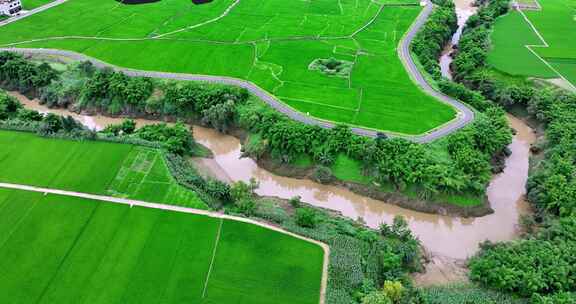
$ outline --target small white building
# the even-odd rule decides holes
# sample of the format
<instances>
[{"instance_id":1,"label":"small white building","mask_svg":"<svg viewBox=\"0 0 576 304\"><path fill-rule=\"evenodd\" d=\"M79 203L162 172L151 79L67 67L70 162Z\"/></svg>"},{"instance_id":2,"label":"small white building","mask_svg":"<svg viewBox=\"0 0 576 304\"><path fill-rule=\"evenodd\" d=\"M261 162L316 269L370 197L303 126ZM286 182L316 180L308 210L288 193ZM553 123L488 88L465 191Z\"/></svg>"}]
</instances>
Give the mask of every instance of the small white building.
<instances>
[{"instance_id":1,"label":"small white building","mask_svg":"<svg viewBox=\"0 0 576 304\"><path fill-rule=\"evenodd\" d=\"M0 0L0 14L2 15L6 15L11 16L16 14L22 10L22 7L21 0Z\"/></svg>"}]
</instances>

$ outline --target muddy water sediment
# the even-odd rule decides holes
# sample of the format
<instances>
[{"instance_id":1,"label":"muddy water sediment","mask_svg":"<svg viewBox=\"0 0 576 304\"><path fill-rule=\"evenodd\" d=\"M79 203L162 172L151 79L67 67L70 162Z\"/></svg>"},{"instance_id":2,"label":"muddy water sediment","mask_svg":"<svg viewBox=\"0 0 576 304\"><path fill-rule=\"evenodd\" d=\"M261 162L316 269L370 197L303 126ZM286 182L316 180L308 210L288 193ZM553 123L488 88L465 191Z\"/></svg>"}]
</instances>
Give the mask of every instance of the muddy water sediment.
<instances>
[{"instance_id":1,"label":"muddy water sediment","mask_svg":"<svg viewBox=\"0 0 576 304\"><path fill-rule=\"evenodd\" d=\"M473 6L474 1L468 0L454 0L456 13L458 20L458 28L451 40L445 47L439 59L440 68L443 76L449 79L452 79L452 75L450 69L450 65L453 61L452 54L455 50L454 47L458 45L460 39L465 25L467 20L473 15L477 12L477 7Z\"/></svg>"},{"instance_id":2,"label":"muddy water sediment","mask_svg":"<svg viewBox=\"0 0 576 304\"><path fill-rule=\"evenodd\" d=\"M213 151L214 156L212 160L203 159L205 170L214 172L224 179L232 181L247 181L251 178L258 180L260 185L257 191L259 195L274 196L288 199L295 196L301 196L303 200L313 205L339 211L344 215L354 219L361 218L370 226L376 228L382 222L390 223L397 214L405 217L413 231L429 251L436 255L462 260L476 252L479 243L485 240L500 241L515 238L518 232L517 226L520 215L527 211L526 204L523 200L524 186L527 177L529 148L534 139L531 129L519 120L509 116L511 125L518 131L510 148L513 152L511 157L507 159L505 171L494 178L488 189L488 196L495 213L481 218L462 218L420 213L368 198L339 187L319 184L312 181L278 176L258 167L256 162L248 158L241 158L241 144L237 138L219 133L214 130L193 125L194 138ZM89 116L81 115L64 110L49 109L33 101L27 100L23 95L12 93L17 97L29 108L42 112L52 112L64 115L71 115L91 128L102 129L107 125L119 123L123 119L98 116ZM158 122L153 120L135 119L139 126Z\"/></svg>"}]
</instances>

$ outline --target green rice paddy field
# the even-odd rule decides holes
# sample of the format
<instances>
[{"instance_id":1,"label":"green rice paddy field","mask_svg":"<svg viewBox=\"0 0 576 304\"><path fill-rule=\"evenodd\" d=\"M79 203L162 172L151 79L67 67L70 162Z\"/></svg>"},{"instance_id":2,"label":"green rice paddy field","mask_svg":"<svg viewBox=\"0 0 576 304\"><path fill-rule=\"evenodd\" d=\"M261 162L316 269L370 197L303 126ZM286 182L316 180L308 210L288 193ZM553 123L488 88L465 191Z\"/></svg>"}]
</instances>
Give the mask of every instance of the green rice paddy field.
<instances>
[{"instance_id":1,"label":"green rice paddy field","mask_svg":"<svg viewBox=\"0 0 576 304\"><path fill-rule=\"evenodd\" d=\"M391 1L387 0L313 0L309 1L257 0L216 0L208 4L194 5L188 0L168 0L142 5L123 5L114 0L69 0L64 4L0 28L0 46L52 48L76 51L116 65L145 70L163 71L228 76L249 80L278 97L286 104L299 111L324 120L407 134L422 134L455 118L455 109L425 94L411 80L398 57L396 49L402 37L421 10L419 6L397 6L398 3L419 3L412 0ZM317 70L310 70L309 66L315 59L332 57L354 63L350 75L330 76Z\"/></svg>"},{"instance_id":2,"label":"green rice paddy field","mask_svg":"<svg viewBox=\"0 0 576 304\"><path fill-rule=\"evenodd\" d=\"M177 184L170 174L159 151L152 149L123 144L88 141L84 142L43 138L34 134L0 130L0 182L31 185L59 189L132 198L155 202L205 209L206 205L199 199L195 193Z\"/></svg>"},{"instance_id":3,"label":"green rice paddy field","mask_svg":"<svg viewBox=\"0 0 576 304\"><path fill-rule=\"evenodd\" d=\"M576 1L570 0L542 0L538 2L542 5L542 11L523 11L526 16L547 43L548 47L543 46L543 42L529 24L520 12L512 12L498 19L496 23L492 37L493 49L490 53L488 59L490 64L497 69L508 74L544 78L557 78L561 75L574 85L576 85L576 40L573 39L576 26ZM531 48L538 56L533 53L525 46L533 44Z\"/></svg>"},{"instance_id":4,"label":"green rice paddy field","mask_svg":"<svg viewBox=\"0 0 576 304\"><path fill-rule=\"evenodd\" d=\"M196 215L106 203L76 198L13 190L0 189L0 297L0 303L57 303L61 304L164 303L273 303L316 304L319 300L323 255L323 250L317 245L254 225Z\"/></svg>"}]
</instances>

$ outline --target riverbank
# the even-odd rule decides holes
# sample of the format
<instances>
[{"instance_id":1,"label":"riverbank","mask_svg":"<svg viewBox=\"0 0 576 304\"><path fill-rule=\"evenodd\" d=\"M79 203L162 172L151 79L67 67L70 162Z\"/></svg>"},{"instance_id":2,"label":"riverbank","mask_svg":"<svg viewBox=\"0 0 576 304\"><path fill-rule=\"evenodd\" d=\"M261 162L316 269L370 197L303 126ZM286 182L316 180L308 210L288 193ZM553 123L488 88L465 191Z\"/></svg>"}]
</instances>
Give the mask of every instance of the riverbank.
<instances>
[{"instance_id":1,"label":"riverbank","mask_svg":"<svg viewBox=\"0 0 576 304\"><path fill-rule=\"evenodd\" d=\"M382 202L334 185L323 185L308 179L297 179L276 175L261 167L251 158L242 158L241 143L238 138L199 126L193 126L192 130L196 141L211 150L213 155L210 166L217 169L220 175L225 176L231 181L249 181L252 177L259 182L259 187L256 191L257 195L289 199L298 195L306 202L314 206L332 210L352 219L359 219L372 228L378 228L381 223L391 223L394 217L400 215L406 219L410 228L430 253L455 259L464 259L472 255L477 251L479 243L485 240L500 241L516 238L519 219L524 209L516 203L511 203L503 197L488 193L488 198L495 213L479 218L454 217L432 214L428 214L400 208L392 202ZM57 109L49 109L16 93L11 94L16 97L28 108L43 112L52 112L64 115L70 115L96 129L102 129L107 125L120 123L123 118L113 118L96 115L92 116L81 115L67 110ZM512 155L528 155L529 145L511 145ZM136 123L140 126L159 122L145 119L135 119ZM528 169L528 159L513 158L513 162L521 162ZM492 180L500 183L507 182L506 178ZM519 148L525 149L527 154L517 153ZM507 168L515 167L507 162Z\"/></svg>"}]
</instances>

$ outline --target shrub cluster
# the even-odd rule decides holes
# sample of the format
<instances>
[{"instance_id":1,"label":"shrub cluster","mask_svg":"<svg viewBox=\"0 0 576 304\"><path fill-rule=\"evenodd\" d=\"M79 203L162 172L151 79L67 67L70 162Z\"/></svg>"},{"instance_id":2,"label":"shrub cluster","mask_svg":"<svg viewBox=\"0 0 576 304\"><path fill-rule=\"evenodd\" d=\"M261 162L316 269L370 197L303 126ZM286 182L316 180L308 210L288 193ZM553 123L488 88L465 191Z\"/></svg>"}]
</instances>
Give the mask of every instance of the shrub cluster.
<instances>
[{"instance_id":1,"label":"shrub cluster","mask_svg":"<svg viewBox=\"0 0 576 304\"><path fill-rule=\"evenodd\" d=\"M9 90L17 90L24 94L35 97L39 88L43 87L47 85L58 76L57 72L54 70L46 63L38 64L25 59L21 56L17 54L9 52L0 52L0 86Z\"/></svg>"},{"instance_id":2,"label":"shrub cluster","mask_svg":"<svg viewBox=\"0 0 576 304\"><path fill-rule=\"evenodd\" d=\"M88 139L95 138L95 133L87 129L79 122L74 119L70 116L65 117L52 114L43 115L36 111L23 108L18 100L2 91L0 91L0 120L2 128L16 130L35 132L43 136L67 137L76 138L83 138Z\"/></svg>"},{"instance_id":3,"label":"shrub cluster","mask_svg":"<svg viewBox=\"0 0 576 304\"><path fill-rule=\"evenodd\" d=\"M289 163L299 156L306 155L313 159L315 163L320 165L317 169L319 180L330 180L324 167L332 165L339 154L344 154L361 162L365 168L364 172L378 182L391 184L400 190L409 185L417 185L421 194L444 192L460 193L465 192L483 193L491 173L490 159L505 148L511 142L511 132L506 123L503 110L492 107L472 125L448 137L450 160L440 161L432 156L427 146L399 138L378 137L373 139L354 135L347 126L338 126L332 129L325 129L315 126L310 126L295 122L257 102L250 101L238 108L239 125L253 133L257 133L260 144L251 143L251 147L257 146L259 156L265 151L275 159Z\"/></svg>"},{"instance_id":4,"label":"shrub cluster","mask_svg":"<svg viewBox=\"0 0 576 304\"><path fill-rule=\"evenodd\" d=\"M440 80L442 77L439 65L438 60L445 46L450 40L453 34L458 27L454 3L447 0L438 0L433 2L437 5L425 24L415 37L411 45L411 50L415 53L426 72L430 74L435 80Z\"/></svg>"},{"instance_id":5,"label":"shrub cluster","mask_svg":"<svg viewBox=\"0 0 576 304\"><path fill-rule=\"evenodd\" d=\"M576 290L576 272L574 254L576 250L576 148L576 95L562 91L550 89L537 90L528 85L512 84L494 77L487 70L486 56L490 48L490 32L495 18L507 12L509 0L493 0L481 9L477 15L469 20L460 44L459 51L454 61L455 79L467 87L468 92L459 85L450 85L450 90L457 90L477 101L481 100L476 92L504 107L518 105L527 109L528 113L546 125L545 141L540 145L545 151L543 158L533 165L527 186L528 197L536 211L534 224L542 226L523 240L496 244L485 244L478 256L474 258L470 264L472 279L490 287L531 298L533 303L575 303L576 299L573 294Z\"/></svg>"}]
</instances>

